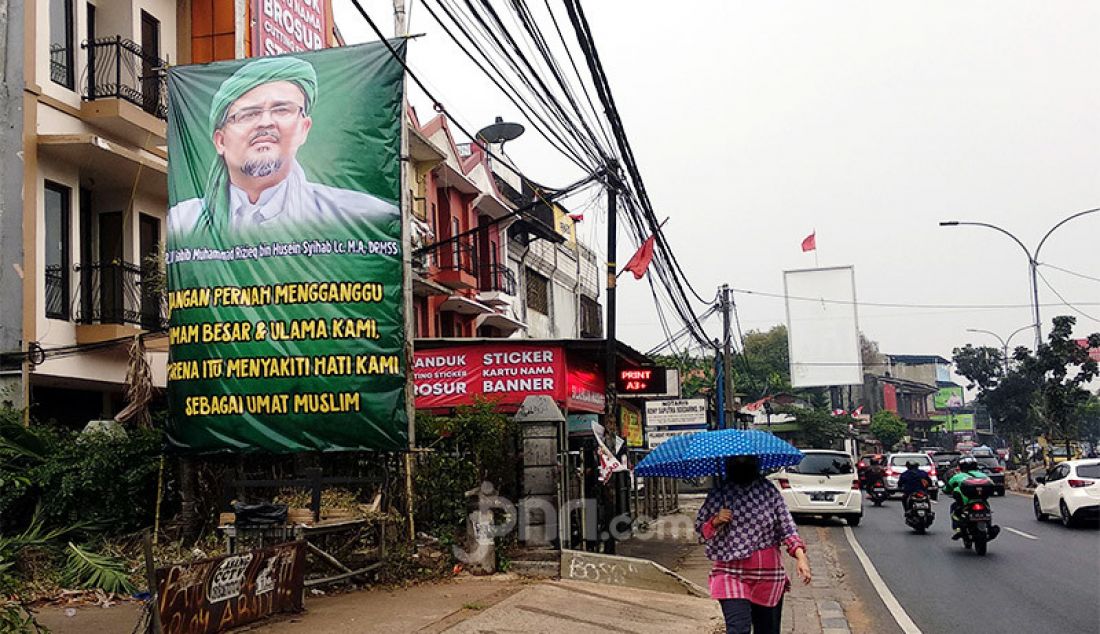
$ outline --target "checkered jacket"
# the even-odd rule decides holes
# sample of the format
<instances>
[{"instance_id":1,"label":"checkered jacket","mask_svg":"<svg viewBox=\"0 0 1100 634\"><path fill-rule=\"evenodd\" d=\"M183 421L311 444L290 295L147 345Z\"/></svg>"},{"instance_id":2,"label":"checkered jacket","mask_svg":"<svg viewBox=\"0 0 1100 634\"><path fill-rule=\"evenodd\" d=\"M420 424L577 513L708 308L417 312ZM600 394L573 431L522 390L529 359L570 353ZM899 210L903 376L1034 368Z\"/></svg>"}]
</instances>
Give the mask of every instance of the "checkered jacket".
<instances>
[{"instance_id":1,"label":"checkered jacket","mask_svg":"<svg viewBox=\"0 0 1100 634\"><path fill-rule=\"evenodd\" d=\"M706 544L706 556L713 561L725 561L746 559L759 550L775 547L781 544L801 543L795 523L784 501L775 486L764 478L758 478L746 487L728 483L711 491L699 511L695 523L695 528ZM724 507L732 510L732 519L728 525L721 527L710 536L706 535L703 526Z\"/></svg>"}]
</instances>

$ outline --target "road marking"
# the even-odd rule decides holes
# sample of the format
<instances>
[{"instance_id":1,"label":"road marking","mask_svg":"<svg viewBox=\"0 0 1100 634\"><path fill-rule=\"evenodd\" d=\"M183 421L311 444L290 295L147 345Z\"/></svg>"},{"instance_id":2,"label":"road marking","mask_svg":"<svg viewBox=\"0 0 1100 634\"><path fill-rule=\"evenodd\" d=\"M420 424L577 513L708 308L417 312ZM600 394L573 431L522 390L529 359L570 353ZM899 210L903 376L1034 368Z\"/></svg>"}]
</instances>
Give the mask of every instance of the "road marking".
<instances>
[{"instance_id":1,"label":"road marking","mask_svg":"<svg viewBox=\"0 0 1100 634\"><path fill-rule=\"evenodd\" d=\"M1038 540L1038 537L1024 532L1007 526L1001 527L1005 530L1031 540Z\"/></svg>"},{"instance_id":2,"label":"road marking","mask_svg":"<svg viewBox=\"0 0 1100 634\"><path fill-rule=\"evenodd\" d=\"M869 578L871 583L902 631L906 634L921 634L921 631L905 611L899 602L889 589L869 558L857 541L852 530L849 526L845 526L844 530L846 538Z\"/></svg>"}]
</instances>

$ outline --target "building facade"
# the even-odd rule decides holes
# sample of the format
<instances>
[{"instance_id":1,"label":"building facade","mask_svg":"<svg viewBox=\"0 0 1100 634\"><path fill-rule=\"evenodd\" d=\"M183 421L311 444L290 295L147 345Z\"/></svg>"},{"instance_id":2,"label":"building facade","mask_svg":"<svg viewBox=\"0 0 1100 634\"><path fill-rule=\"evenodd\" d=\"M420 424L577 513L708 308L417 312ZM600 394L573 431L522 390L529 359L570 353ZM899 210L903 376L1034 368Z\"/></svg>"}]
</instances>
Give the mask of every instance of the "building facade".
<instances>
[{"instance_id":1,"label":"building facade","mask_svg":"<svg viewBox=\"0 0 1100 634\"><path fill-rule=\"evenodd\" d=\"M7 20L19 20L22 28L6 28L3 107L13 125L0 134L7 156L22 155L22 170L16 175L18 161L6 161L1 173L0 253L2 258L0 328L4 400L17 407L27 404L34 417L78 426L94 418L110 418L122 408L130 345L135 335L159 333L167 321L159 259L164 239L167 208L166 73L168 66L246 57L251 45L252 6L262 4L238 0L28 0L7 3ZM146 343L155 386L165 387L167 359L166 336L147 336ZM330 2L323 3L328 45L339 41L332 24Z\"/></svg>"},{"instance_id":2,"label":"building facade","mask_svg":"<svg viewBox=\"0 0 1100 634\"><path fill-rule=\"evenodd\" d=\"M89 420L111 417L123 408L130 346L143 333L155 387L165 387L167 356L161 262L167 214L167 67L248 56L253 46L253 27L267 4L245 0L8 0L1 104L11 123L0 134L5 152L24 161L6 161L0 169L0 293L0 402L29 407L33 416L79 427ZM572 222L560 207L549 204L516 214L518 207L538 198L531 186L497 165L479 146L456 143L443 115L421 123L410 109L406 121L407 155L405 179L414 251L414 333L420 338L599 337L602 333L595 254L576 241ZM331 2L323 2L326 45L342 43L331 19Z\"/></svg>"},{"instance_id":3,"label":"building facade","mask_svg":"<svg viewBox=\"0 0 1100 634\"><path fill-rule=\"evenodd\" d=\"M534 188L506 166L498 165L480 145L456 143L446 119L441 115L421 124L412 110L408 116L410 191L413 218L415 331L418 338L512 338L560 339L598 338L603 336L596 254L576 239L575 222L561 206L540 200Z\"/></svg>"}]
</instances>

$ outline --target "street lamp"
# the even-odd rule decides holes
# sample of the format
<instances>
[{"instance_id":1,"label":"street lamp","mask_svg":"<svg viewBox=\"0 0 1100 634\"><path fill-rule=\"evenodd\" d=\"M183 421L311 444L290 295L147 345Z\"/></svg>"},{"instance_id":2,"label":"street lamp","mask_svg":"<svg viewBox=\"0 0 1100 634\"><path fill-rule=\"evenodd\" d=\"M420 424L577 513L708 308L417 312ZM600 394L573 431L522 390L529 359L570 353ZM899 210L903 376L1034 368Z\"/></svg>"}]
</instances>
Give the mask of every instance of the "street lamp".
<instances>
[{"instance_id":1,"label":"street lamp","mask_svg":"<svg viewBox=\"0 0 1100 634\"><path fill-rule=\"evenodd\" d=\"M1046 232L1033 251L1029 250L1020 239L1010 232L998 226L989 223L962 221L942 221L938 224L945 227L964 226L975 226L988 228L999 232L1009 237L1024 251L1028 258L1032 299L1033 327L1035 331L1035 349L1037 350L1042 341L1041 320L1038 291L1038 281L1037 268L1039 264L1038 258L1043 246L1052 233L1063 225L1072 220L1093 213L1100 212L1100 208L1094 208L1072 214L1058 222Z\"/></svg>"},{"instance_id":2,"label":"street lamp","mask_svg":"<svg viewBox=\"0 0 1100 634\"><path fill-rule=\"evenodd\" d=\"M1008 363L1009 355L1008 351L1011 340L1015 335L1026 330L1034 328L1034 324L1029 324L1016 330L1004 339L994 332L988 330L980 329L967 328L966 332L981 333L990 335L997 339L1002 344L1004 367L1006 375L1009 368Z\"/></svg>"}]
</instances>

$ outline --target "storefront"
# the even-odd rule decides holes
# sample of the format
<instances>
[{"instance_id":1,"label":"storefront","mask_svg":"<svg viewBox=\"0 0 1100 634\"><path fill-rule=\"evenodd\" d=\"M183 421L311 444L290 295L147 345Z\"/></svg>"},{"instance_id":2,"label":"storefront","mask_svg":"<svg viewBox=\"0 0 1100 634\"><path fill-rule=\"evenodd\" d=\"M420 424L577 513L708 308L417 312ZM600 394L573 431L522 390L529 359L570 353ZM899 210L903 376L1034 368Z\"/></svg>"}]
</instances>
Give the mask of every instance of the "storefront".
<instances>
[{"instance_id":1,"label":"storefront","mask_svg":"<svg viewBox=\"0 0 1100 634\"><path fill-rule=\"evenodd\" d=\"M604 375L605 341L599 340L420 339L415 342L414 372L417 410L444 416L458 406L472 404L478 397L494 400L499 410L508 413L516 412L527 396L544 395L553 398L568 421L562 432L560 462L562 468L563 494L567 501L592 501L578 506L571 516L570 540L575 548L584 542L589 548L595 547L596 536L605 532L608 523L614 517L629 513L629 479L624 472L606 483L600 479L597 433L601 433L606 420L607 384ZM609 448L625 459L628 445L640 445L644 432L639 408L628 405L620 410L618 435L623 438L621 447L607 442ZM619 368L642 369L654 366L648 357L620 343L617 348Z\"/></svg>"}]
</instances>

